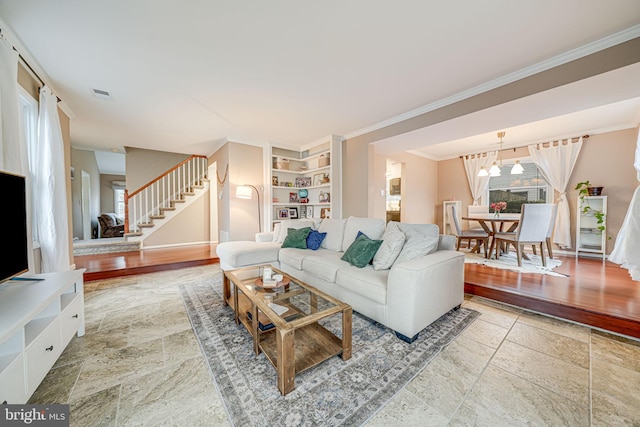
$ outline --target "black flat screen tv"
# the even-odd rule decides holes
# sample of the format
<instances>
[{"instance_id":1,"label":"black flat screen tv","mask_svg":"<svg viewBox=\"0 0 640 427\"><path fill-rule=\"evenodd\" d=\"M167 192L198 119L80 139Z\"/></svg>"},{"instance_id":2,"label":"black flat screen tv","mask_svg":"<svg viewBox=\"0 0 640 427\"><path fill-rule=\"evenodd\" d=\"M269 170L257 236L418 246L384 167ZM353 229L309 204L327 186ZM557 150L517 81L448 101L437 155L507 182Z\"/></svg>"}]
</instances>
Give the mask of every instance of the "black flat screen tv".
<instances>
[{"instance_id":1,"label":"black flat screen tv","mask_svg":"<svg viewBox=\"0 0 640 427\"><path fill-rule=\"evenodd\" d=\"M26 184L25 177L0 171L0 190L3 194L4 202L0 212L0 223L5 234L2 239L5 246L0 264L0 284L18 275L28 271L28 243L26 197Z\"/></svg>"}]
</instances>

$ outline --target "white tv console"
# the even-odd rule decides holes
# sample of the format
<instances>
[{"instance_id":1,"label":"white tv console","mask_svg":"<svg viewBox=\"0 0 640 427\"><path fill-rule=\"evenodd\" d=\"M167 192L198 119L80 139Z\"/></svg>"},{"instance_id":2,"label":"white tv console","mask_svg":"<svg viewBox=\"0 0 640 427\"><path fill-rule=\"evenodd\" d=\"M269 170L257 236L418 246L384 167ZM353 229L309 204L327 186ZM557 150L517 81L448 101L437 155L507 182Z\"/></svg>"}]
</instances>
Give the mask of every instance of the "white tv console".
<instances>
[{"instance_id":1,"label":"white tv console","mask_svg":"<svg viewBox=\"0 0 640 427\"><path fill-rule=\"evenodd\" d=\"M74 335L84 336L84 312L83 269L63 272L27 275L29 277L45 279L41 281L10 281L0 285L0 403L25 404L45 377Z\"/></svg>"}]
</instances>

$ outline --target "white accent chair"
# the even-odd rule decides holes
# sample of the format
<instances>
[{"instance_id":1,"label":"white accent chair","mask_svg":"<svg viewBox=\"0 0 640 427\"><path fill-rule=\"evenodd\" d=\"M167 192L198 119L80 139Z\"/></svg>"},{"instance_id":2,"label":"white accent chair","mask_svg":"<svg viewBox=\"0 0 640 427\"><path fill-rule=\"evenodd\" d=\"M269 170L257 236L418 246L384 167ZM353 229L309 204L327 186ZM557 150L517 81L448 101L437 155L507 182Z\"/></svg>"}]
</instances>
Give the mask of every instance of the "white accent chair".
<instances>
[{"instance_id":1,"label":"white accent chair","mask_svg":"<svg viewBox=\"0 0 640 427\"><path fill-rule=\"evenodd\" d=\"M482 228L479 230L462 230L458 218L455 205L451 204L447 206L451 230L456 239L456 250L459 251L462 239L468 241L468 247L471 248L471 241L476 240L476 248L479 248L481 242L483 247L485 256L487 256L489 238L489 234L485 232Z\"/></svg>"},{"instance_id":2,"label":"white accent chair","mask_svg":"<svg viewBox=\"0 0 640 427\"><path fill-rule=\"evenodd\" d=\"M546 267L546 260L544 252L544 246L546 243L553 214L557 207L552 204L522 204L521 217L516 232L501 232L494 235L496 251L496 259L499 259L500 253L500 248L502 243L506 243L507 248L510 243L516 248L518 266L522 266L522 258L525 245L539 245L541 254L542 265Z\"/></svg>"},{"instance_id":3,"label":"white accent chair","mask_svg":"<svg viewBox=\"0 0 640 427\"><path fill-rule=\"evenodd\" d=\"M468 213L468 216L488 214L489 212L489 205L468 205L467 209ZM468 229L478 231L483 229L479 222L475 221L468 221Z\"/></svg>"}]
</instances>

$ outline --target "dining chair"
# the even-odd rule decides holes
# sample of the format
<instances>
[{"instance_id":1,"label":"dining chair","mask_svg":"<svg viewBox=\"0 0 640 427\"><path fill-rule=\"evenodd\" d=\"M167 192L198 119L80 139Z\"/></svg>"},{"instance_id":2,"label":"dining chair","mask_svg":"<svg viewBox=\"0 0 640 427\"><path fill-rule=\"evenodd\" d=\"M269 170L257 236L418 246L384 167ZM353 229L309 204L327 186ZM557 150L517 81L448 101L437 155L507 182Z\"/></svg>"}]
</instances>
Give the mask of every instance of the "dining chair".
<instances>
[{"instance_id":1,"label":"dining chair","mask_svg":"<svg viewBox=\"0 0 640 427\"><path fill-rule=\"evenodd\" d=\"M548 254L550 259L553 259L553 250L552 245L553 245L552 241L553 233L555 225L557 213L557 204L553 204L552 214L546 239L546 245ZM532 245L534 256L536 253L536 246Z\"/></svg>"},{"instance_id":2,"label":"dining chair","mask_svg":"<svg viewBox=\"0 0 640 427\"><path fill-rule=\"evenodd\" d=\"M511 233L507 233L501 232L494 235L496 251L496 259L499 259L500 253L500 248L502 243L506 243L507 249L510 243L516 248L518 266L522 266L522 258L525 245L539 245L541 254L542 265L546 267L546 260L544 250L552 216L555 208L553 204L522 204L521 218L515 232Z\"/></svg>"},{"instance_id":3,"label":"dining chair","mask_svg":"<svg viewBox=\"0 0 640 427\"><path fill-rule=\"evenodd\" d=\"M487 255L489 239L489 234L482 230L462 230L459 222L455 205L452 204L448 206L448 215L452 232L457 239L456 246L456 250L460 250L461 241L465 239L468 243L468 247L471 248L471 241L475 239L477 247L482 243L485 256L486 257Z\"/></svg>"},{"instance_id":4,"label":"dining chair","mask_svg":"<svg viewBox=\"0 0 640 427\"><path fill-rule=\"evenodd\" d=\"M468 216L487 214L489 213L489 205L468 205L467 210ZM468 221L468 230L483 230L480 224L476 221Z\"/></svg>"}]
</instances>

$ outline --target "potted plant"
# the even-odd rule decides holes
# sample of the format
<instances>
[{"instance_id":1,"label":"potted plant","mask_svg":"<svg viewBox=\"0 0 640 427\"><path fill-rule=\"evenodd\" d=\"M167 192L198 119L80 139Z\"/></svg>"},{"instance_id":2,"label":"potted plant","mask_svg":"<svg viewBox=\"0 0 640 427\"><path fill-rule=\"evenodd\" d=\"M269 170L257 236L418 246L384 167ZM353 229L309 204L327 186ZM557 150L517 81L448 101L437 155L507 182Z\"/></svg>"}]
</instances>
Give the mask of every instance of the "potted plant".
<instances>
[{"instance_id":1,"label":"potted plant","mask_svg":"<svg viewBox=\"0 0 640 427\"><path fill-rule=\"evenodd\" d=\"M600 210L595 209L590 206L587 196L600 196L603 187L592 187L589 180L587 181L580 182L576 185L575 190L578 190L580 205L583 214L591 214L596 218L597 228L600 232L604 232L606 228L604 224L605 214ZM612 237L608 237L609 240Z\"/></svg>"}]
</instances>

